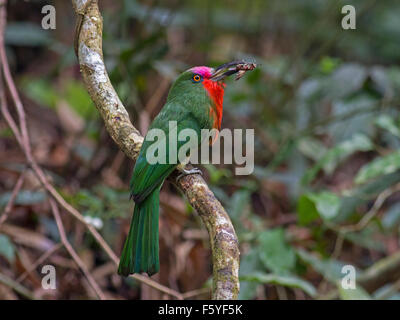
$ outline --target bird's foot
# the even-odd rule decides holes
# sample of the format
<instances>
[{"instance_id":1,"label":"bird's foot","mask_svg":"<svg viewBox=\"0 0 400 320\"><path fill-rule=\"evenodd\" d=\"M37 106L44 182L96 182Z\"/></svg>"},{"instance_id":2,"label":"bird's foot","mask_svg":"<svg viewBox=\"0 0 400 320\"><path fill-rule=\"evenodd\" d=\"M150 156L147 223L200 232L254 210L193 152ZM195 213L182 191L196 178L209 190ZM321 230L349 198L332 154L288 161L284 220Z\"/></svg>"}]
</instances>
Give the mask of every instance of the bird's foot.
<instances>
[{"instance_id":1,"label":"bird's foot","mask_svg":"<svg viewBox=\"0 0 400 320\"><path fill-rule=\"evenodd\" d=\"M186 169L184 167L179 170L183 171L177 176L176 180L177 182L182 178L185 176L194 174L198 174L202 175L202 171L199 169L198 168Z\"/></svg>"}]
</instances>

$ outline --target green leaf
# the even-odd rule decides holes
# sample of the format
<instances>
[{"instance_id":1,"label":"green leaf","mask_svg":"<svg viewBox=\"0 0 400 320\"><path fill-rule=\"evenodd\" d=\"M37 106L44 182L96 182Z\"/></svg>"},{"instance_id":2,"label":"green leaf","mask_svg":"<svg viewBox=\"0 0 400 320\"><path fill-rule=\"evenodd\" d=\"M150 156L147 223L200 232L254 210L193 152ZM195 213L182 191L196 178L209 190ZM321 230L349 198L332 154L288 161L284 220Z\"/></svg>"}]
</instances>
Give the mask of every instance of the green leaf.
<instances>
[{"instance_id":1,"label":"green leaf","mask_svg":"<svg viewBox=\"0 0 400 320\"><path fill-rule=\"evenodd\" d=\"M286 241L285 237L284 230L278 227L277 229L265 231L260 233L259 237L260 247L260 258L265 267L277 274L286 274L293 270L295 266L296 262L296 257L295 253L293 249Z\"/></svg>"},{"instance_id":2,"label":"green leaf","mask_svg":"<svg viewBox=\"0 0 400 320\"><path fill-rule=\"evenodd\" d=\"M355 183L360 184L364 183L369 180L375 178L379 176L396 172L400 167L400 149L385 156L379 157L367 164L362 167L357 174L355 178Z\"/></svg>"},{"instance_id":3,"label":"green leaf","mask_svg":"<svg viewBox=\"0 0 400 320\"><path fill-rule=\"evenodd\" d=\"M306 195L302 195L299 199L297 206L297 210L299 222L302 225L306 225L319 218L319 215L314 202Z\"/></svg>"},{"instance_id":4,"label":"green leaf","mask_svg":"<svg viewBox=\"0 0 400 320\"><path fill-rule=\"evenodd\" d=\"M359 285L357 284L355 289L344 289L342 286L340 281L337 281L337 286L340 298L343 300L371 300L371 296Z\"/></svg>"},{"instance_id":5,"label":"green leaf","mask_svg":"<svg viewBox=\"0 0 400 320\"><path fill-rule=\"evenodd\" d=\"M368 137L362 134L355 134L351 139L343 142L326 152L324 156L310 169L306 173L303 178L303 183L308 184L313 180L321 169L324 168L326 169L327 173L332 173L338 163L347 157L355 152L360 151L369 151L373 149L373 144Z\"/></svg>"},{"instance_id":6,"label":"green leaf","mask_svg":"<svg viewBox=\"0 0 400 320\"><path fill-rule=\"evenodd\" d=\"M381 221L384 228L388 230L394 230L400 223L400 203L396 203L391 206L388 209L384 214L384 215Z\"/></svg>"},{"instance_id":7,"label":"green leaf","mask_svg":"<svg viewBox=\"0 0 400 320\"><path fill-rule=\"evenodd\" d=\"M376 132L376 128L373 124L377 116L379 101L374 97L363 90L351 98L343 100L333 100L330 113L333 118L331 119L337 119L341 121L328 121L322 132L329 135L335 145L352 139L356 135L362 135L370 137Z\"/></svg>"},{"instance_id":8,"label":"green leaf","mask_svg":"<svg viewBox=\"0 0 400 320\"><path fill-rule=\"evenodd\" d=\"M17 205L30 205L40 203L46 200L46 193L39 191L21 190L15 199L14 203ZM11 192L5 192L7 193L3 193L0 197L0 207L5 206L8 202L11 196Z\"/></svg>"},{"instance_id":9,"label":"green leaf","mask_svg":"<svg viewBox=\"0 0 400 320\"><path fill-rule=\"evenodd\" d=\"M118 217L125 217L132 210L129 200L129 192L125 191L121 192L100 184L90 190L86 189L82 189L68 199L72 203L77 206L80 207L85 216L97 217L103 220L107 220Z\"/></svg>"},{"instance_id":10,"label":"green leaf","mask_svg":"<svg viewBox=\"0 0 400 320\"><path fill-rule=\"evenodd\" d=\"M97 116L97 112L91 100L89 95L84 87L81 82L72 79L67 82L65 86L65 100L67 101L68 105L72 107L79 115L86 119L93 118Z\"/></svg>"},{"instance_id":11,"label":"green leaf","mask_svg":"<svg viewBox=\"0 0 400 320\"><path fill-rule=\"evenodd\" d=\"M326 56L322 58L319 63L319 69L320 69L322 73L329 74L336 69L340 62L340 60L339 59L327 56Z\"/></svg>"},{"instance_id":12,"label":"green leaf","mask_svg":"<svg viewBox=\"0 0 400 320\"><path fill-rule=\"evenodd\" d=\"M341 271L345 264L339 261L330 259L322 259L301 249L297 249L297 254L301 260L309 265L316 271L323 275L326 279L335 284L337 281L342 279L343 275Z\"/></svg>"},{"instance_id":13,"label":"green leaf","mask_svg":"<svg viewBox=\"0 0 400 320\"><path fill-rule=\"evenodd\" d=\"M340 198L336 194L329 192L324 191L319 193L307 193L301 196L298 203L297 210L299 218L299 222L304 225L309 223L320 217L326 220L332 220L338 215L341 203Z\"/></svg>"},{"instance_id":14,"label":"green leaf","mask_svg":"<svg viewBox=\"0 0 400 320\"><path fill-rule=\"evenodd\" d=\"M38 104L51 108L55 108L59 97L58 95L52 86L50 82L44 79L40 79L29 77L25 77L21 82L21 86L25 94L31 99Z\"/></svg>"},{"instance_id":15,"label":"green leaf","mask_svg":"<svg viewBox=\"0 0 400 320\"><path fill-rule=\"evenodd\" d=\"M39 25L31 23L17 22L13 23L8 23L5 33L5 40L7 45L24 46L43 46L48 45L51 41L50 35L53 33L43 30Z\"/></svg>"},{"instance_id":16,"label":"green leaf","mask_svg":"<svg viewBox=\"0 0 400 320\"><path fill-rule=\"evenodd\" d=\"M248 253L241 258L240 265L239 273L240 277L244 277L250 274L257 272L261 272L264 268L260 260L258 252L256 249L251 249ZM246 300L253 299L256 295L256 290L259 283L249 281L245 281L240 283L239 299Z\"/></svg>"},{"instance_id":17,"label":"green leaf","mask_svg":"<svg viewBox=\"0 0 400 320\"><path fill-rule=\"evenodd\" d=\"M368 76L366 67L358 64L352 63L346 63L337 68L330 78L327 84L329 91L328 95L334 98L342 98L354 93L361 89Z\"/></svg>"},{"instance_id":18,"label":"green leaf","mask_svg":"<svg viewBox=\"0 0 400 320\"><path fill-rule=\"evenodd\" d=\"M1 255L7 259L10 263L13 263L15 259L15 250L14 246L8 237L0 234L0 255Z\"/></svg>"},{"instance_id":19,"label":"green leaf","mask_svg":"<svg viewBox=\"0 0 400 320\"><path fill-rule=\"evenodd\" d=\"M376 237L373 236L376 234L376 228L372 227L366 227L365 229L357 233L349 233L345 234L344 238L349 241L361 247L371 249L382 252L385 252L385 248L384 244L380 241L377 241Z\"/></svg>"},{"instance_id":20,"label":"green leaf","mask_svg":"<svg viewBox=\"0 0 400 320\"><path fill-rule=\"evenodd\" d=\"M211 164L205 164L204 166L207 170L210 176L210 180L212 184L218 184L221 180L221 179L226 177L228 178L232 176L232 173L227 169L222 168L218 168L215 166Z\"/></svg>"},{"instance_id":21,"label":"green leaf","mask_svg":"<svg viewBox=\"0 0 400 320\"><path fill-rule=\"evenodd\" d=\"M392 134L400 138L400 129L393 119L393 118L387 115L382 115L380 116L379 116L375 123L378 126L381 128L385 129L391 133Z\"/></svg>"},{"instance_id":22,"label":"green leaf","mask_svg":"<svg viewBox=\"0 0 400 320\"><path fill-rule=\"evenodd\" d=\"M0 130L0 138L10 138L14 137L13 132L10 128L5 128Z\"/></svg>"},{"instance_id":23,"label":"green leaf","mask_svg":"<svg viewBox=\"0 0 400 320\"><path fill-rule=\"evenodd\" d=\"M303 137L305 138L300 139L297 145L297 148L306 156L315 161L317 161L321 159L327 151L327 148L318 140L314 138L308 137Z\"/></svg>"},{"instance_id":24,"label":"green leaf","mask_svg":"<svg viewBox=\"0 0 400 320\"><path fill-rule=\"evenodd\" d=\"M242 217L248 216L249 211L250 195L250 191L245 189L241 189L241 190L236 191L231 198L228 206L229 210L229 215L232 219L235 225L239 227L239 228L243 228L243 226L240 222L240 218Z\"/></svg>"},{"instance_id":25,"label":"green leaf","mask_svg":"<svg viewBox=\"0 0 400 320\"><path fill-rule=\"evenodd\" d=\"M312 297L316 296L316 290L312 284L302 279L295 276L289 275L266 274L266 273L257 272L255 273L240 277L241 281L247 281L265 284L271 284L285 286L295 288L299 288L306 292L306 293Z\"/></svg>"}]
</instances>

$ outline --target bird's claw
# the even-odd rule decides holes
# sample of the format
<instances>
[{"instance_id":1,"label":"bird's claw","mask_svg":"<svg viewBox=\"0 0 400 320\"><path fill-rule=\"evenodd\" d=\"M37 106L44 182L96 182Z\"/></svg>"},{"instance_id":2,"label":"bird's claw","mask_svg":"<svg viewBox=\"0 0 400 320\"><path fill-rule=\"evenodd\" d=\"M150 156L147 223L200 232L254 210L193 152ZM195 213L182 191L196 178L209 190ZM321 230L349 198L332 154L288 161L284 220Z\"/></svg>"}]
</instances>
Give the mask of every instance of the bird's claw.
<instances>
[{"instance_id":1,"label":"bird's claw","mask_svg":"<svg viewBox=\"0 0 400 320\"><path fill-rule=\"evenodd\" d=\"M185 176L194 174L198 174L202 175L203 174L201 170L197 168L187 169L185 169L183 168L181 173L177 176L176 180L177 182L182 178Z\"/></svg>"}]
</instances>

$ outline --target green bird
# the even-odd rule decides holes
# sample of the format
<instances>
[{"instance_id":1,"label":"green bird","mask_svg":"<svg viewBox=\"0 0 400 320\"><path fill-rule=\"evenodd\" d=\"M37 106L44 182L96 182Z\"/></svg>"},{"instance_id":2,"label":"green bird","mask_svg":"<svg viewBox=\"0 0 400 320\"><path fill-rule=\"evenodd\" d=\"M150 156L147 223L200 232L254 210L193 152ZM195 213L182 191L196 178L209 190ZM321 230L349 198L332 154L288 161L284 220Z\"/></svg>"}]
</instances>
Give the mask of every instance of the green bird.
<instances>
[{"instance_id":1,"label":"green bird","mask_svg":"<svg viewBox=\"0 0 400 320\"><path fill-rule=\"evenodd\" d=\"M134 273L146 273L150 276L158 272L160 267L159 258L159 199L160 189L166 178L176 169L178 163L169 158L169 140L171 133L171 123L176 125L172 128L178 135L183 130L188 128L194 130L197 134L197 148L201 143L201 129L220 129L222 118L224 89L225 85L222 81L225 77L239 72L238 79L244 71L240 68L247 64L242 61L234 61L220 66L214 69L209 67L203 66L194 67L184 72L176 79L169 92L166 103L160 112L153 121L145 138L135 165L130 183L130 189L131 195L135 202L134 212L129 231L121 256L118 273L124 276ZM154 140L148 136L152 129L160 129L165 133L166 161L162 163L149 163L147 153ZM199 173L198 169L184 170L184 174ZM185 143L177 140L176 144L178 150Z\"/></svg>"}]
</instances>

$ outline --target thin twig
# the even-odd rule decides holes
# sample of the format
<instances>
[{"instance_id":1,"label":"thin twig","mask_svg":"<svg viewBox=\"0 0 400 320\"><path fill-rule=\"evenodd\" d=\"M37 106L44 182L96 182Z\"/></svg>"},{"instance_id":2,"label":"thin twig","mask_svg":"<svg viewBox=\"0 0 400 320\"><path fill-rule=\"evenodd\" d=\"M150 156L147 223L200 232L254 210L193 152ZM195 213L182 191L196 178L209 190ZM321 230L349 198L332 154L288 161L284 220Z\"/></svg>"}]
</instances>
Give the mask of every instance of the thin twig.
<instances>
[{"instance_id":1,"label":"thin twig","mask_svg":"<svg viewBox=\"0 0 400 320\"><path fill-rule=\"evenodd\" d=\"M379 260L372 265L361 274L357 278L357 282L370 292L372 292L381 287L385 284L393 281L397 281L400 276L400 250L391 255L383 258Z\"/></svg>"},{"instance_id":2,"label":"thin twig","mask_svg":"<svg viewBox=\"0 0 400 320\"><path fill-rule=\"evenodd\" d=\"M26 288L17 282L16 282L12 279L1 273L0 274L0 283L7 286L11 288L21 295L31 300L35 300L36 299L33 293L32 293ZM1 7L1 3L0 5Z\"/></svg>"},{"instance_id":3,"label":"thin twig","mask_svg":"<svg viewBox=\"0 0 400 320\"><path fill-rule=\"evenodd\" d=\"M55 252L64 245L60 244L62 243L57 243L59 244L54 245L51 249L47 251L43 254L26 270L17 278L16 282L20 282L22 281L34 270L42 263L47 259Z\"/></svg>"},{"instance_id":4,"label":"thin twig","mask_svg":"<svg viewBox=\"0 0 400 320\"><path fill-rule=\"evenodd\" d=\"M6 107L6 100L5 91L3 87L3 80L1 76L0 77L0 96L1 110L4 117L6 121L12 130L18 142L22 145L22 137L20 132L14 120L11 115L8 111ZM6 22L6 0L0 0L0 46L4 48L4 33ZM3 66L0 62L0 74L3 72Z\"/></svg>"},{"instance_id":5,"label":"thin twig","mask_svg":"<svg viewBox=\"0 0 400 320\"><path fill-rule=\"evenodd\" d=\"M354 225L341 227L341 231L344 232L354 232L359 231L366 227L371 220L377 215L380 209L384 203L390 196L399 191L400 191L400 183L397 183L397 184L385 190L381 193L378 196L372 207L362 218L358 223Z\"/></svg>"},{"instance_id":6,"label":"thin twig","mask_svg":"<svg viewBox=\"0 0 400 320\"><path fill-rule=\"evenodd\" d=\"M350 232L356 232L361 230L365 228L374 217L378 214L380 209L388 198L395 193L400 191L400 183L398 183L380 193L377 197L372 207L356 224L343 226L339 226L331 223L327 223L328 227L333 230L344 235Z\"/></svg>"},{"instance_id":7,"label":"thin twig","mask_svg":"<svg viewBox=\"0 0 400 320\"><path fill-rule=\"evenodd\" d=\"M52 212L55 219L62 243L71 256L75 262L79 267L87 279L90 285L93 289L98 297L102 300L105 300L106 298L105 294L102 291L100 287L91 275L88 269L79 256L75 251L69 242L67 238L63 224L60 215L57 204L55 202L51 197L49 200Z\"/></svg>"},{"instance_id":8,"label":"thin twig","mask_svg":"<svg viewBox=\"0 0 400 320\"><path fill-rule=\"evenodd\" d=\"M199 288L201 289L196 289L191 291L185 292L183 295L184 299L189 299L194 297L197 296L205 294L211 294L211 289L209 288Z\"/></svg>"},{"instance_id":9,"label":"thin twig","mask_svg":"<svg viewBox=\"0 0 400 320\"><path fill-rule=\"evenodd\" d=\"M400 191L400 183L397 184L385 190L379 194L374 203L372 207L362 218L359 222L353 225L343 226L338 226L331 223L326 223L327 226L338 233L336 240L334 249L330 259L336 260L339 257L342 251L345 238L348 233L356 232L360 231L366 227L372 219L376 216L383 205L388 198L396 192ZM363 280L358 279L361 283ZM334 290L333 292L338 292Z\"/></svg>"},{"instance_id":10,"label":"thin twig","mask_svg":"<svg viewBox=\"0 0 400 320\"><path fill-rule=\"evenodd\" d=\"M339 226L328 222L326 225L331 229L338 233L336 240L334 249L330 259L337 259L340 255L342 251L345 238L348 233L356 232L360 231L366 227L372 219L376 216L386 200L392 195L396 192L400 191L400 183L397 184L385 190L378 195L371 209L364 215L360 221L355 224L351 225L343 226Z\"/></svg>"},{"instance_id":11,"label":"thin twig","mask_svg":"<svg viewBox=\"0 0 400 320\"><path fill-rule=\"evenodd\" d=\"M8 110L7 105L3 84L2 78L0 76L0 97L1 111L5 120L13 132L16 139L19 145L22 145L22 138L18 128L14 120ZM0 64L0 74L1 72L1 62Z\"/></svg>"},{"instance_id":12,"label":"thin twig","mask_svg":"<svg viewBox=\"0 0 400 320\"><path fill-rule=\"evenodd\" d=\"M11 94L13 102L14 102L17 112L20 124L20 131L23 145L26 149L27 153L31 154L31 148L28 133L26 122L26 118L23 106L21 100L19 96L13 79L11 74L4 44L4 40L3 38L1 44L0 57L1 63L3 67L2 71L7 85ZM1 10L5 12L5 6ZM3 18L6 19L5 13ZM4 34L3 32L0 33Z\"/></svg>"},{"instance_id":13,"label":"thin twig","mask_svg":"<svg viewBox=\"0 0 400 320\"><path fill-rule=\"evenodd\" d=\"M335 246L332 254L331 257L332 260L336 260L340 255L342 251L344 240L344 234L341 232L339 232L336 239L335 244Z\"/></svg>"},{"instance_id":14,"label":"thin twig","mask_svg":"<svg viewBox=\"0 0 400 320\"><path fill-rule=\"evenodd\" d=\"M5 222L9 215L12 209L16 198L23 184L25 176L25 171L23 171L19 177L16 183L12 192L9 200L1 216L0 217L0 227Z\"/></svg>"},{"instance_id":15,"label":"thin twig","mask_svg":"<svg viewBox=\"0 0 400 320\"><path fill-rule=\"evenodd\" d=\"M387 288L382 292L377 295L376 295L375 299L380 300L385 300L390 298L397 293L400 289L400 279L399 279L396 281Z\"/></svg>"}]
</instances>

